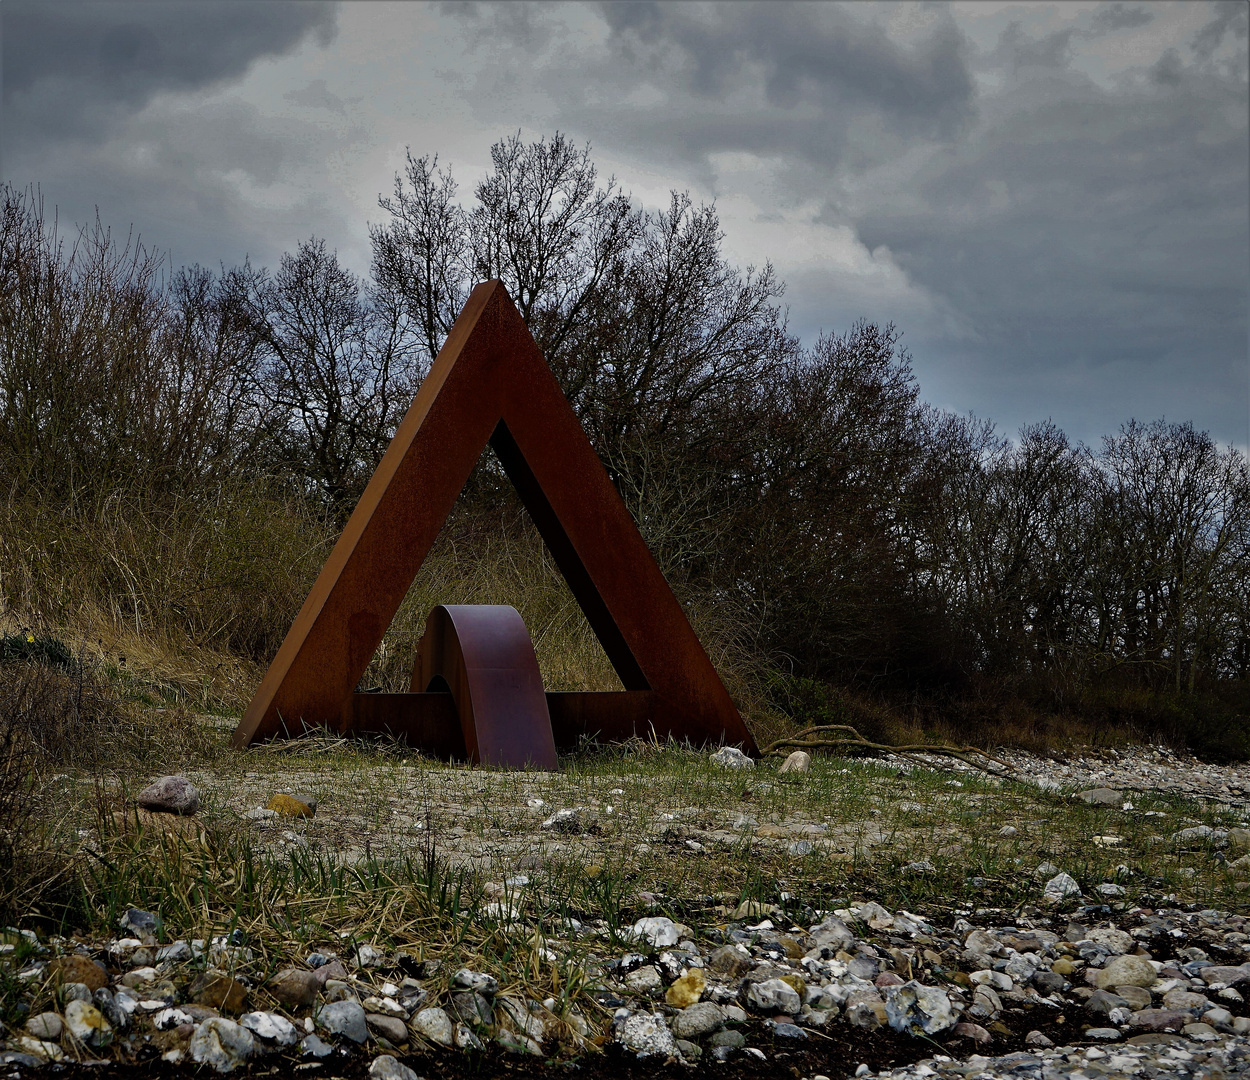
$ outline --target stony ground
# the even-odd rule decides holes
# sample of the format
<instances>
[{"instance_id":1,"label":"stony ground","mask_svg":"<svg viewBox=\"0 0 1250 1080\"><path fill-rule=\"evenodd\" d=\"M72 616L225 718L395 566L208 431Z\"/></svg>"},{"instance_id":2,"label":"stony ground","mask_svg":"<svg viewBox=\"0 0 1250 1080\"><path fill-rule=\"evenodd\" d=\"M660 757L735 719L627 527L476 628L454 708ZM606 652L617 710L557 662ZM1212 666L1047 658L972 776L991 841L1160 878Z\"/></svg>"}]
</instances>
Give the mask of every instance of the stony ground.
<instances>
[{"instance_id":1,"label":"stony ground","mask_svg":"<svg viewBox=\"0 0 1250 1080\"><path fill-rule=\"evenodd\" d=\"M24 986L30 1008L5 1034L0 1060L16 1076L62 1063L99 1070L199 1066L231 1071L391 1077L513 1071L562 1073L571 1060L592 1076L716 1069L772 1076L1221 1077L1250 1073L1250 934L1239 877L1250 878L1249 771L1201 764L1150 748L1048 761L1007 753L992 777L949 762L818 762L810 773L780 774L773 764L741 769L689 755L676 768L621 759L546 775L458 769L400 757L345 766L316 753L299 757L248 755L234 771L186 770L204 803L194 817L146 817L148 827L233 834L282 859L319 852L344 865L406 853L470 872L482 883L472 918L509 945L507 958L465 966L358 929L278 963L247 931L184 939L146 910L125 909L111 939L8 935L8 977ZM591 881L626 889L627 922L554 916L544 897L556 872L574 865ZM744 866L784 888L752 897ZM521 957L542 979L518 977L516 951Z\"/></svg>"}]
</instances>

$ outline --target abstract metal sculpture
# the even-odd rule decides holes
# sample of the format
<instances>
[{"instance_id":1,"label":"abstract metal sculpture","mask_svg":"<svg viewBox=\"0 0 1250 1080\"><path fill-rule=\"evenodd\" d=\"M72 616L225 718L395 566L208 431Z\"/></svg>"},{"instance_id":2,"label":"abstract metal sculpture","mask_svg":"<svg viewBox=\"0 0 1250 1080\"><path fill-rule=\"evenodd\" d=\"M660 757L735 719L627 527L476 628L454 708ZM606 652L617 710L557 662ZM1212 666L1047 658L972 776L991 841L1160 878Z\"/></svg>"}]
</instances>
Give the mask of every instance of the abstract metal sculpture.
<instances>
[{"instance_id":1,"label":"abstract metal sculpture","mask_svg":"<svg viewBox=\"0 0 1250 1080\"><path fill-rule=\"evenodd\" d=\"M697 744L727 742L756 753L754 742L502 283L493 280L475 287L233 736L236 747L321 725L346 733L389 732L430 754L512 766L555 767L554 748L572 747L584 736L613 740L636 735L688 739ZM546 693L551 736L541 747L528 738L538 720L526 721L527 745L510 746L489 712L501 708L497 691L486 692L483 658L492 649L511 656L520 672L518 624L495 609L441 608L431 615L410 694L363 694L353 692L486 444L493 448L625 688L622 692ZM450 691L423 692L440 675ZM492 619L510 641L492 643ZM469 672L462 685L452 685L460 670ZM457 644L448 652L449 629ZM524 693L536 704L532 685Z\"/></svg>"}]
</instances>

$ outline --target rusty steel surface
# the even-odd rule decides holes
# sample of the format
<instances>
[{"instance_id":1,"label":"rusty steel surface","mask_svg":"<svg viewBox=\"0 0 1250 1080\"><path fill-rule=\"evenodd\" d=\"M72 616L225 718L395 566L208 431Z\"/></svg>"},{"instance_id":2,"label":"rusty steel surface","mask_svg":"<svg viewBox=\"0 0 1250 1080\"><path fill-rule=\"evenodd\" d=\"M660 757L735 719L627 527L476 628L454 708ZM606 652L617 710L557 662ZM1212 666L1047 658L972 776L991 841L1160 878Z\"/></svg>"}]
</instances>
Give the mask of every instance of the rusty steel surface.
<instances>
[{"instance_id":1,"label":"rusty steel surface","mask_svg":"<svg viewBox=\"0 0 1250 1080\"><path fill-rule=\"evenodd\" d=\"M439 605L429 614L411 679L413 693L446 688L454 700L462 732L467 759L470 763L519 768L557 769L558 762L543 685L530 637L517 610L507 605Z\"/></svg>"},{"instance_id":2,"label":"rusty steel surface","mask_svg":"<svg viewBox=\"0 0 1250 1080\"><path fill-rule=\"evenodd\" d=\"M497 281L480 284L473 291L234 734L236 746L317 725L352 731L364 716L353 692L483 449L492 445L627 691L651 691L648 706L605 706L605 732L644 721L652 734L700 743L731 743L755 754L754 742L503 285ZM596 730L590 708L577 711L588 730Z\"/></svg>"}]
</instances>

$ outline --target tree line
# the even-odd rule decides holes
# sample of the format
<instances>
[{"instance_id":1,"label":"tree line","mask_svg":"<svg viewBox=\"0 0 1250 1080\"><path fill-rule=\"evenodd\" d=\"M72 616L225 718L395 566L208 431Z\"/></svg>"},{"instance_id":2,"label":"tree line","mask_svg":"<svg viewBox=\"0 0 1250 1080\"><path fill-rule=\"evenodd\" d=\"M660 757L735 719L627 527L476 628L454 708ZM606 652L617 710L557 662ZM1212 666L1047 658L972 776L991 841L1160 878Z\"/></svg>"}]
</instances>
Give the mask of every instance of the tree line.
<instances>
[{"instance_id":1,"label":"tree line","mask_svg":"<svg viewBox=\"0 0 1250 1080\"><path fill-rule=\"evenodd\" d=\"M990 421L940 411L924 403L898 328L864 321L804 344L789 332L773 266L737 268L725 257L716 209L675 192L666 208L646 211L596 171L589 152L559 135L529 143L514 135L493 146L490 169L464 200L449 168L410 154L370 231L371 268L360 278L315 236L281 257L277 267L175 268L133 238L118 239L98 223L65 240L34 191L5 186L0 224L0 473L8 493L78 504L102 503L122 488L151 500L192 498L230 483L279 484L338 523L347 517L474 283L497 277L507 286L618 488L679 594L728 604L773 668L813 679L904 692L963 692L980 681L1043 696L1057 707L1098 681L1183 694L1245 683L1250 669L1250 470L1245 457L1184 422L1130 420L1094 448L1073 442L1050 420L1005 437ZM498 467L485 456L457 510L458 528L519 528L514 499Z\"/></svg>"}]
</instances>

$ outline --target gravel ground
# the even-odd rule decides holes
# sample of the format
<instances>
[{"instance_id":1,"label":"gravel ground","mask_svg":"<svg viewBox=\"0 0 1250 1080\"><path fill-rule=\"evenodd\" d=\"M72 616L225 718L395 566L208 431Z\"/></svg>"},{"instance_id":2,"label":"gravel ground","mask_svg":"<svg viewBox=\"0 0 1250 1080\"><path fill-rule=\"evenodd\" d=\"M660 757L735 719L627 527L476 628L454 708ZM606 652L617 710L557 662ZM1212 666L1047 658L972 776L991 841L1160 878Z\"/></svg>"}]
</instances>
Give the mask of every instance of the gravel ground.
<instances>
[{"instance_id":1,"label":"gravel ground","mask_svg":"<svg viewBox=\"0 0 1250 1080\"><path fill-rule=\"evenodd\" d=\"M967 905L934 912L890 910L868 897L830 910L793 911L751 900L698 925L683 925L655 912L633 923L627 950L612 946L603 926L576 924L548 929L546 950L576 949L592 988L581 1004L526 999L501 988L491 970L446 970L398 951L325 947L271 980L244 938L158 943L152 916L133 909L117 937L106 941L39 940L35 949L9 934L10 976L33 988L56 986L55 1006L6 1031L0 1057L5 1076L90 1067L98 1071L202 1068L324 1076L369 1075L390 1080L473 1071L480 1075L565 1070L542 1061L556 1050L591 1076L722 1071L786 1077L1225 1077L1250 1073L1250 922L1244 914L1161 898L1154 906L1131 905L1113 882L1084 897L1058 866L1021 867L1036 880L1039 903L1011 911ZM1250 769L1211 766L1150 748L1045 761L1015 752L1001 755L1011 776L1047 789L1100 792L1107 805L1130 803L1135 793L1168 792L1236 809L1250 800ZM517 862L518 852L577 852L578 829L561 827L559 806L530 804L547 777L506 774L515 798L505 810L490 810L492 833L463 828L452 848L483 871ZM278 844L307 842L280 821L253 813L276 778L272 771L232 779L215 812L233 813ZM431 819L433 802L456 809L502 776L460 769L404 818L404 833ZM532 886L528 874L515 872L488 886L498 920L510 921L512 897ZM1250 834L1231 828L1220 843L1250 847ZM826 832L811 835L835 849L841 841ZM789 832L769 842L799 844Z\"/></svg>"}]
</instances>

